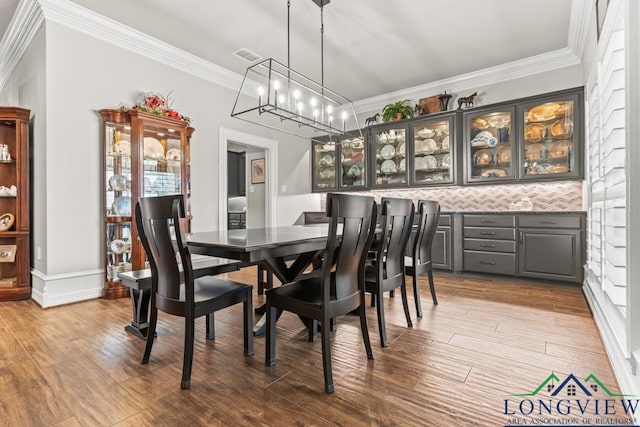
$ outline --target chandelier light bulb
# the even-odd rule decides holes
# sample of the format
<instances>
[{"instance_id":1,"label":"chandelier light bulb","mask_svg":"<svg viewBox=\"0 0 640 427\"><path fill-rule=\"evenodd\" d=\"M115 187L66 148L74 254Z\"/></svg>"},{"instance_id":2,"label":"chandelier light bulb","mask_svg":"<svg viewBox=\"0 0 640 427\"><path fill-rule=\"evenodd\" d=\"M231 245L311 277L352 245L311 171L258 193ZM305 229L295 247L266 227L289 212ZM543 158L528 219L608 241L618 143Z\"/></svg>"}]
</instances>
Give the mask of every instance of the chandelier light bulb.
<instances>
[{"instance_id":1,"label":"chandelier light bulb","mask_svg":"<svg viewBox=\"0 0 640 427\"><path fill-rule=\"evenodd\" d=\"M261 85L257 90L258 95L261 96L264 94L264 89Z\"/></svg>"},{"instance_id":2,"label":"chandelier light bulb","mask_svg":"<svg viewBox=\"0 0 640 427\"><path fill-rule=\"evenodd\" d=\"M313 97L310 101L310 103L311 107L315 107L317 103L317 100L314 98Z\"/></svg>"},{"instance_id":3,"label":"chandelier light bulb","mask_svg":"<svg viewBox=\"0 0 640 427\"><path fill-rule=\"evenodd\" d=\"M297 102L298 98L299 100L300 94L299 90L295 90L293 93L294 98Z\"/></svg>"},{"instance_id":4,"label":"chandelier light bulb","mask_svg":"<svg viewBox=\"0 0 640 427\"><path fill-rule=\"evenodd\" d=\"M277 80L275 80L273 84L273 86L276 91L280 89L280 82Z\"/></svg>"},{"instance_id":5,"label":"chandelier light bulb","mask_svg":"<svg viewBox=\"0 0 640 427\"><path fill-rule=\"evenodd\" d=\"M327 113L330 114L331 114L333 109L331 105L328 105L326 111L327 109Z\"/></svg>"}]
</instances>

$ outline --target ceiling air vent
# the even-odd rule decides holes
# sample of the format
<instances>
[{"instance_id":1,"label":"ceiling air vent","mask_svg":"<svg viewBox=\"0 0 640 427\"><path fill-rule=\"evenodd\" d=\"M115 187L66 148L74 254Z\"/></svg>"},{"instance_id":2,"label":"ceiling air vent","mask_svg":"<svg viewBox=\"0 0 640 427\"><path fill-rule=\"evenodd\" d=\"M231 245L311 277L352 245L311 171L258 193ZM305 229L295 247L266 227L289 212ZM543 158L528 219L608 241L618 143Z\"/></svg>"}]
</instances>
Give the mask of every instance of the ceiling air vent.
<instances>
[{"instance_id":1,"label":"ceiling air vent","mask_svg":"<svg viewBox=\"0 0 640 427\"><path fill-rule=\"evenodd\" d=\"M260 57L260 56L246 48L242 48L232 53L235 55L248 62L254 62L262 57Z\"/></svg>"}]
</instances>

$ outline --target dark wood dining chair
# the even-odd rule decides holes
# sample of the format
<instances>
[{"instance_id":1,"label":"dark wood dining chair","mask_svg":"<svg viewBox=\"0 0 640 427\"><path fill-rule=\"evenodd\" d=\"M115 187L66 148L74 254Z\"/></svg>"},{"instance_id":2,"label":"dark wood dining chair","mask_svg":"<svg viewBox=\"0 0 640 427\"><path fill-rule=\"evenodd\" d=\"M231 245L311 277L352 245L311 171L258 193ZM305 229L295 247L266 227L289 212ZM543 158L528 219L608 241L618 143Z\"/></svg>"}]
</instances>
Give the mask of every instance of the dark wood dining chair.
<instances>
[{"instance_id":1,"label":"dark wood dining chair","mask_svg":"<svg viewBox=\"0 0 640 427\"><path fill-rule=\"evenodd\" d=\"M383 297L385 292L392 292L399 286L408 327L412 327L407 298L404 264L407 243L412 229L414 217L414 203L409 199L382 198L381 203L381 230L378 240L377 251L374 259L369 261L365 269L365 291L372 294L372 304L376 306L381 344L382 348L388 346L385 323Z\"/></svg>"},{"instance_id":2,"label":"dark wood dining chair","mask_svg":"<svg viewBox=\"0 0 640 427\"><path fill-rule=\"evenodd\" d=\"M419 275L427 272L431 294L434 306L438 304L435 289L432 266L431 251L433 240L439 223L440 211L440 206L438 202L432 201L420 200L418 204L419 213L418 226L412 248L412 257L405 257L405 273L413 277L413 288L417 317L422 317L422 312L419 287Z\"/></svg>"},{"instance_id":3,"label":"dark wood dining chair","mask_svg":"<svg viewBox=\"0 0 640 427\"><path fill-rule=\"evenodd\" d=\"M196 318L206 315L206 331L207 339L214 339L214 312L238 303L243 302L244 355L253 355L253 330L252 286L209 276L194 278L190 253L186 245L183 224L186 224L183 199L182 195L141 198L136 205L136 223L140 238L148 258L152 275L152 288L150 302L150 321L142 363L148 363L153 345L159 310L169 314L185 318L185 336L182 381L181 388L186 389L190 387L194 342L194 323ZM172 239L172 228L175 232L175 240Z\"/></svg>"},{"instance_id":4,"label":"dark wood dining chair","mask_svg":"<svg viewBox=\"0 0 640 427\"><path fill-rule=\"evenodd\" d=\"M330 218L327 244L322 257L321 273L287 284L266 291L267 326L265 364L270 367L276 363L276 313L278 309L295 313L306 320L312 331L320 321L325 389L328 394L334 392L331 362L330 343L330 319L358 310L362 335L368 359L373 359L366 318L364 294L364 270L367 253L375 233L376 209L374 199L369 197L340 194L327 194L327 214Z\"/></svg>"}]
</instances>

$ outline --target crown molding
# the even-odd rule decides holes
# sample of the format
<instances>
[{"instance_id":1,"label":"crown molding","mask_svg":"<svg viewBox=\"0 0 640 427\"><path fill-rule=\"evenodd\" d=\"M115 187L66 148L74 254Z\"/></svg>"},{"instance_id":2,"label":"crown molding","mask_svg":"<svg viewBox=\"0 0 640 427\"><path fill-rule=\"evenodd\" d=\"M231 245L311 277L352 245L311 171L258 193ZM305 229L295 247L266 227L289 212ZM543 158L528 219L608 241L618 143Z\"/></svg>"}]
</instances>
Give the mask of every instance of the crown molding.
<instances>
[{"instance_id":1,"label":"crown molding","mask_svg":"<svg viewBox=\"0 0 640 427\"><path fill-rule=\"evenodd\" d=\"M25 54L38 31L44 22L44 17L41 10L38 6L37 0L22 0L19 3L6 31L0 42L0 90L5 86L11 74L24 54Z\"/></svg>"},{"instance_id":2,"label":"crown molding","mask_svg":"<svg viewBox=\"0 0 640 427\"><path fill-rule=\"evenodd\" d=\"M243 76L169 44L97 13L68 0L38 0L46 21L56 23L146 57L216 84L236 91L240 86Z\"/></svg>"},{"instance_id":3,"label":"crown molding","mask_svg":"<svg viewBox=\"0 0 640 427\"><path fill-rule=\"evenodd\" d=\"M398 99L416 99L439 94L445 90L453 93L515 79L578 64L580 60L567 47L558 50L499 65L433 82L360 100L353 103L357 113L369 112L381 109L385 105Z\"/></svg>"},{"instance_id":4,"label":"crown molding","mask_svg":"<svg viewBox=\"0 0 640 427\"><path fill-rule=\"evenodd\" d=\"M590 25L594 8L594 2L590 1L585 1L573 0L571 3L571 9L568 33L568 48L582 61L586 40Z\"/></svg>"},{"instance_id":5,"label":"crown molding","mask_svg":"<svg viewBox=\"0 0 640 427\"><path fill-rule=\"evenodd\" d=\"M244 76L234 72L83 7L69 0L21 0L8 29L0 44L0 89L2 88L44 21L56 23L133 52L229 89L238 90ZM444 92L458 92L578 64L581 60L593 7L590 1L572 0L568 40L568 47L554 51L413 87L353 102L356 112L361 113L377 110L396 99L415 99Z\"/></svg>"}]
</instances>

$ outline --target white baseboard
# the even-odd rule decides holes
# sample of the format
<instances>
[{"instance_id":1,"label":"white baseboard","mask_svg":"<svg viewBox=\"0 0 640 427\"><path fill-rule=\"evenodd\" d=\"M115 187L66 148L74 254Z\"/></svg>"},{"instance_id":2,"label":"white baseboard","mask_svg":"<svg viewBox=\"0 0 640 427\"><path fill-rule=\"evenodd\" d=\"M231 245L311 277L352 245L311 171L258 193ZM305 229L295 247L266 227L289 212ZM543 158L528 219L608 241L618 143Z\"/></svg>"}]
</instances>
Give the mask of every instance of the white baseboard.
<instances>
[{"instance_id":1,"label":"white baseboard","mask_svg":"<svg viewBox=\"0 0 640 427\"><path fill-rule=\"evenodd\" d=\"M97 298L101 296L104 284L104 272L102 269L50 275L45 274L32 268L32 299L36 301L39 305L45 308Z\"/></svg>"},{"instance_id":2,"label":"white baseboard","mask_svg":"<svg viewBox=\"0 0 640 427\"><path fill-rule=\"evenodd\" d=\"M616 340L614 331L611 328L604 310L589 285L585 282L583 286L583 291L593 314L594 320L602 338L605 350L608 357L622 393L638 396L638 391L637 380L632 371L631 365Z\"/></svg>"}]
</instances>

